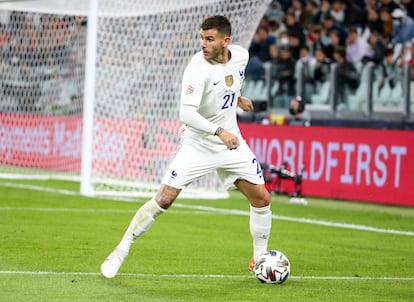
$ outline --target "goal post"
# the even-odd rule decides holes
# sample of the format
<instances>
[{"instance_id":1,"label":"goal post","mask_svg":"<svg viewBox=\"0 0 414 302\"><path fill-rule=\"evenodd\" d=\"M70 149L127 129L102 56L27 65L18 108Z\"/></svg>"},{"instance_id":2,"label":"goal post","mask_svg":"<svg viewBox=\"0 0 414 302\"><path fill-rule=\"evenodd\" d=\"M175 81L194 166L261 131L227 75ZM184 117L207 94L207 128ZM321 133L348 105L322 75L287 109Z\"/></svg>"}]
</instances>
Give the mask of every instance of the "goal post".
<instances>
[{"instance_id":1,"label":"goal post","mask_svg":"<svg viewBox=\"0 0 414 302\"><path fill-rule=\"evenodd\" d=\"M56 177L73 177L81 181L81 194L86 195L152 196L159 186L166 167L172 158L179 143L179 128L178 111L182 73L190 57L199 50L199 25L205 17L217 14L227 14L234 28L233 43L248 47L258 24L271 0L162 0L144 1L122 0L71 0L35 0L0 3L0 43L3 43L0 117L0 170L2 174L26 177L40 173ZM213 173L194 182L181 196L197 198L216 198L228 196L215 174Z\"/></svg>"},{"instance_id":2,"label":"goal post","mask_svg":"<svg viewBox=\"0 0 414 302\"><path fill-rule=\"evenodd\" d=\"M87 42L85 68L85 87L83 111L83 127L81 161L81 177L80 194L86 196L93 196L94 194L92 179L92 168L93 136L93 120L94 116L93 112L94 108L95 92L96 57L97 43L98 9L98 0L89 0L88 19Z\"/></svg>"}]
</instances>

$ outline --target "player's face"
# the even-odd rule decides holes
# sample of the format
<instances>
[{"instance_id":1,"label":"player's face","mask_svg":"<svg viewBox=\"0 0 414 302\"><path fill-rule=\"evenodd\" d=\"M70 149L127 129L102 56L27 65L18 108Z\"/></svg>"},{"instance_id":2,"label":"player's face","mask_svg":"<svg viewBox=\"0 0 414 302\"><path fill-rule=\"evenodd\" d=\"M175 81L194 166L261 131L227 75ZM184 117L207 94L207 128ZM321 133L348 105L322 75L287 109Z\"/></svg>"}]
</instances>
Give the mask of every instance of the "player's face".
<instances>
[{"instance_id":1,"label":"player's face","mask_svg":"<svg viewBox=\"0 0 414 302\"><path fill-rule=\"evenodd\" d=\"M226 50L228 45L230 41L230 37L224 35L220 33L215 29L211 29L207 30L200 30L200 43L203 53L205 60L213 60L218 62L223 63L227 62L227 54Z\"/></svg>"}]
</instances>

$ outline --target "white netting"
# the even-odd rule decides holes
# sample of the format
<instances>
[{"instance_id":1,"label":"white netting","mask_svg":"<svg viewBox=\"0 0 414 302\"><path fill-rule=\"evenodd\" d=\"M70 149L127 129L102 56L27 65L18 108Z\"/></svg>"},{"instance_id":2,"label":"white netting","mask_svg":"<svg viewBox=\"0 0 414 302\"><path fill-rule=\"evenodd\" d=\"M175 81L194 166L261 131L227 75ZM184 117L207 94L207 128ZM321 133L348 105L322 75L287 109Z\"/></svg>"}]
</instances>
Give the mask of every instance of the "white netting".
<instances>
[{"instance_id":1,"label":"white netting","mask_svg":"<svg viewBox=\"0 0 414 302\"><path fill-rule=\"evenodd\" d=\"M79 175L80 163L81 119L84 79L84 72L86 33L86 17L5 10L0 7L0 166L3 175L11 172L15 178L17 173L24 173L23 176L34 173L54 174L59 171L64 171ZM28 6L28 2L23 2Z\"/></svg>"},{"instance_id":2,"label":"white netting","mask_svg":"<svg viewBox=\"0 0 414 302\"><path fill-rule=\"evenodd\" d=\"M269 0L177 1L123 1L105 0L99 2L97 39L95 104L94 108L92 166L92 183L97 194L113 194L151 195L158 187L166 166L171 159L178 143L178 108L182 73L189 59L199 48L199 26L205 17L216 14L226 14L233 24L233 42L248 47L256 27L268 5ZM80 165L81 135L86 36L86 22L87 8L86 1L43 1L0 3L1 20L2 72L0 140L0 161L3 165L2 170L15 173L23 168L38 168L79 173ZM192 195L206 198L226 195L214 174L194 183L187 192Z\"/></svg>"}]
</instances>

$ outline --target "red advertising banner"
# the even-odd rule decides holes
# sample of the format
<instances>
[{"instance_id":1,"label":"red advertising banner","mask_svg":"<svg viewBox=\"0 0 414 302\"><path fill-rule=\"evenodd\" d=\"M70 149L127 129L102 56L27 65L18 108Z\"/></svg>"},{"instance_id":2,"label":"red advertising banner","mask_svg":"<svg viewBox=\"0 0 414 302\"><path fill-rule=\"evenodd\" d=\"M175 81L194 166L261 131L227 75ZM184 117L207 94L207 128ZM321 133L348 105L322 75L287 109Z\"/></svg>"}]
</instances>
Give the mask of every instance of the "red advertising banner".
<instances>
[{"instance_id":1,"label":"red advertising banner","mask_svg":"<svg viewBox=\"0 0 414 302\"><path fill-rule=\"evenodd\" d=\"M302 164L306 167L303 177L303 195L313 196L403 205L414 206L414 183L412 174L414 170L414 131L406 131L344 128L315 127L274 126L251 124L239 124L243 135L257 157L259 161L278 167L286 160L289 164L289 168L295 173Z\"/></svg>"},{"instance_id":2,"label":"red advertising banner","mask_svg":"<svg viewBox=\"0 0 414 302\"><path fill-rule=\"evenodd\" d=\"M259 161L279 167L287 160L290 171L297 172L302 163L306 169L303 175L303 195L312 196L414 206L414 182L411 175L414 170L414 131L406 131L317 127L274 126L253 124L239 124L243 135ZM159 120L148 122L143 119L129 119L97 118L94 125L93 170L99 175L108 175L135 178L146 174L146 179L157 176L148 174L157 172L152 166L154 162L168 161L172 157L177 145L177 132L179 121ZM82 121L81 117L59 117L35 115L0 113L0 163L20 167L28 167L79 172L81 163L81 149Z\"/></svg>"},{"instance_id":3,"label":"red advertising banner","mask_svg":"<svg viewBox=\"0 0 414 302\"><path fill-rule=\"evenodd\" d=\"M81 146L81 117L59 117L32 115L0 113L0 164L5 164L14 166L69 171L80 171Z\"/></svg>"},{"instance_id":4,"label":"red advertising banner","mask_svg":"<svg viewBox=\"0 0 414 302\"><path fill-rule=\"evenodd\" d=\"M178 130L180 123L177 121L157 119L149 123L144 119L95 118L92 163L94 175L121 176L127 178L136 178L142 176L145 172L147 179L155 176L156 170L153 166L153 161L170 160L177 147ZM79 172L81 166L82 120L81 116L50 116L0 113L0 164L5 164L20 167L38 168L65 171Z\"/></svg>"}]
</instances>

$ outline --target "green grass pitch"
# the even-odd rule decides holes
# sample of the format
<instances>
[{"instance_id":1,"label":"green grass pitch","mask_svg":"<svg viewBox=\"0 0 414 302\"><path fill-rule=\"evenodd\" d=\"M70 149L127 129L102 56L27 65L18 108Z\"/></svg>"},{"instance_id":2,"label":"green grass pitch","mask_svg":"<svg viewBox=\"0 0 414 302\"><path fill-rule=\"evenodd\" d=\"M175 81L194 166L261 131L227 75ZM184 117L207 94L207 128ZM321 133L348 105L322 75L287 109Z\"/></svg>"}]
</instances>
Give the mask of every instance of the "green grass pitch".
<instances>
[{"instance_id":1,"label":"green grass pitch","mask_svg":"<svg viewBox=\"0 0 414 302\"><path fill-rule=\"evenodd\" d=\"M178 199L172 208L158 218L152 228L135 243L118 276L109 280L100 276L99 269L101 263L119 241L136 210L145 201L127 202L78 196L79 184L71 182L45 181L15 181L2 179L0 183L0 301L336 301L414 301L414 208L409 208L308 198L308 206L290 204L286 196L272 196L273 223L269 248L282 250L291 261L291 277L282 285L263 285L249 273L247 267L253 251L248 226L248 203L238 192L232 192L230 198L222 200L200 200Z\"/></svg>"}]
</instances>

